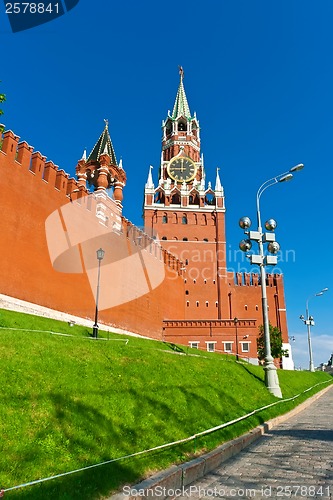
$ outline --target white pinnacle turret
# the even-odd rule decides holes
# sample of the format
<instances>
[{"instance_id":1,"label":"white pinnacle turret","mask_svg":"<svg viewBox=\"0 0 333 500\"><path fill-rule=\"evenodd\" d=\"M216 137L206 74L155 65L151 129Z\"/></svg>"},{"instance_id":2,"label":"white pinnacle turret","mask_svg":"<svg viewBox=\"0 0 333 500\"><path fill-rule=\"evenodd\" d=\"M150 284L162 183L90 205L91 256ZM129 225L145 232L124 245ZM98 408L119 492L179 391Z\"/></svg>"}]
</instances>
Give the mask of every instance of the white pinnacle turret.
<instances>
[{"instance_id":1,"label":"white pinnacle turret","mask_svg":"<svg viewBox=\"0 0 333 500\"><path fill-rule=\"evenodd\" d=\"M154 189L154 185L152 176L152 172L153 166L150 165L149 170L148 178L147 179L146 188L149 189Z\"/></svg>"},{"instance_id":2,"label":"white pinnacle turret","mask_svg":"<svg viewBox=\"0 0 333 500\"><path fill-rule=\"evenodd\" d=\"M217 168L216 175L215 192L217 192L223 194L223 189L219 175L219 168Z\"/></svg>"}]
</instances>

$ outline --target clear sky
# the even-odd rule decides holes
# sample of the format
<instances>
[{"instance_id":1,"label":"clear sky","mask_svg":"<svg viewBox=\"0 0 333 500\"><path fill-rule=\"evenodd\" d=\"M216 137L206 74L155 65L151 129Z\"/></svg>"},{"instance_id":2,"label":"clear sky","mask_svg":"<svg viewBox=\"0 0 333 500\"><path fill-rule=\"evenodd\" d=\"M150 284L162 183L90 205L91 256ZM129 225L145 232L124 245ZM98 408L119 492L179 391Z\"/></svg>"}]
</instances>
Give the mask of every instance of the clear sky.
<instances>
[{"instance_id":1,"label":"clear sky","mask_svg":"<svg viewBox=\"0 0 333 500\"><path fill-rule=\"evenodd\" d=\"M229 268L237 271L250 268L237 252L239 240L244 237L237 220L246 214L255 221L255 198L258 187L266 180L301 162L306 166L291 182L273 186L263 195L261 205L263 219L274 217L278 222L276 234L282 250L278 267L284 274L289 328L296 367L308 368L307 329L298 316L305 313L306 300L325 287L331 288L325 295L310 299L310 312L317 322L311 331L315 366L328 360L333 349L332 304L332 265L330 247L331 236L329 222L331 215L333 108L333 4L331 0L280 0L276 2L264 0L212 0L184 2L169 2L157 0L98 1L80 0L76 7L61 17L39 27L12 34L2 2L0 6L1 82L0 91L7 95L2 121L20 137L74 176L76 163L85 148L90 152L104 127L104 118L108 118L110 132L118 160L122 158L128 179L124 194L124 215L137 225L141 225L143 191L150 164L154 166L154 178L156 183L161 150L161 122L173 105L179 81L178 65L182 65L185 72L184 83L191 111L196 111L201 127L201 141L207 176L214 184L216 167L220 167L220 176L226 195Z\"/></svg>"}]
</instances>

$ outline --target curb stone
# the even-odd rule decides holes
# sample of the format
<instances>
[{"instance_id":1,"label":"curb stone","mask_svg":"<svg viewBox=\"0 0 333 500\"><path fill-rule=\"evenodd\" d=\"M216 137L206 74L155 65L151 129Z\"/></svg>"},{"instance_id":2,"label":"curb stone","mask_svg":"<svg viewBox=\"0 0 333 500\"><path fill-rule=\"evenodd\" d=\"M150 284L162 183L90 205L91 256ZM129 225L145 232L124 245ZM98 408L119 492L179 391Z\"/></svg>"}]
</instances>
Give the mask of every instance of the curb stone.
<instances>
[{"instance_id":1,"label":"curb stone","mask_svg":"<svg viewBox=\"0 0 333 500\"><path fill-rule=\"evenodd\" d=\"M178 466L174 465L163 471L159 472L137 484L128 486L132 492L137 494L127 495L123 492L119 492L106 498L106 500L142 500L155 499L163 500L167 498L174 498L167 495L168 490L181 490L218 467L224 462L254 442L258 440L268 431L280 423L299 413L332 388L332 385L329 386L314 395L287 413L274 418L257 427L245 434L221 445L210 452L190 461Z\"/></svg>"}]
</instances>

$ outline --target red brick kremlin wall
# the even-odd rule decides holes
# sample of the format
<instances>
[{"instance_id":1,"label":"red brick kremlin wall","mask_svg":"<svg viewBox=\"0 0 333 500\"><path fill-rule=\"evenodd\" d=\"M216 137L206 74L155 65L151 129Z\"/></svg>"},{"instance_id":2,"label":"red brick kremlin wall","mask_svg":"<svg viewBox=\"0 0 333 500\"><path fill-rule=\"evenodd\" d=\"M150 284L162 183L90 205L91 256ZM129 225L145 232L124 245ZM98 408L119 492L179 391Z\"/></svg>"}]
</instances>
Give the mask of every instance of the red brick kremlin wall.
<instances>
[{"instance_id":1,"label":"red brick kremlin wall","mask_svg":"<svg viewBox=\"0 0 333 500\"><path fill-rule=\"evenodd\" d=\"M6 131L3 135L0 153L1 233L0 252L1 256L0 293L85 318L94 319L95 307L94 293L83 265L83 272L61 272L54 269L50 257L45 227L46 220L55 211L71 203L70 197L74 199L89 196L85 188L78 189L77 182L38 152L33 152L33 148L25 142L19 142L19 138L11 131ZM154 288L147 277L149 291L143 295L132 293L130 301L99 311L99 318L101 322L154 338L162 338L162 321L166 318L184 318L184 286L180 268L180 262L164 250L160 251L156 243L150 242L149 247L156 257L162 259L165 276L163 282ZM123 216L121 222L124 233L130 228L136 230ZM147 273L144 263L144 252L140 252L143 272ZM64 223L60 216L60 225ZM119 268L123 264L119 260ZM112 291L112 283L108 284ZM112 253L112 248L108 249Z\"/></svg>"}]
</instances>

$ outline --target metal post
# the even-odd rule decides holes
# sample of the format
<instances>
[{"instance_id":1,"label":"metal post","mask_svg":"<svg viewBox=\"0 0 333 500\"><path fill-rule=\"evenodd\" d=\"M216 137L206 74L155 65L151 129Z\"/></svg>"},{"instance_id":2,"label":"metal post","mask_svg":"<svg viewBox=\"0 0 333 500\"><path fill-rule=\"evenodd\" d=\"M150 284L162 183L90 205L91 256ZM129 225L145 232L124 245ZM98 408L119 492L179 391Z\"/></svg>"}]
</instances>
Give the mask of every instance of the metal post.
<instances>
[{"instance_id":1,"label":"metal post","mask_svg":"<svg viewBox=\"0 0 333 500\"><path fill-rule=\"evenodd\" d=\"M306 306L306 317L307 333L308 339L309 359L309 369L312 373L313 372L315 371L314 367L313 358L312 348L311 335L311 322L309 312L308 301L307 299Z\"/></svg>"},{"instance_id":2,"label":"metal post","mask_svg":"<svg viewBox=\"0 0 333 500\"><path fill-rule=\"evenodd\" d=\"M97 250L98 268L98 274L97 285L96 298L95 317L95 321L93 327L93 338L97 339L98 337L98 332L99 328L98 323L98 304L99 298L100 278L100 272L101 260L103 259L105 251L101 248Z\"/></svg>"},{"instance_id":3,"label":"metal post","mask_svg":"<svg viewBox=\"0 0 333 500\"><path fill-rule=\"evenodd\" d=\"M312 373L313 372L315 371L313 359L312 345L311 338L311 325L314 325L314 320L312 316L310 316L309 311L309 300L313 297L320 296L324 294L324 293L328 291L328 287L324 288L319 292L309 297L308 298L306 302L306 315L305 320L303 315L300 316L300 319L306 324L307 328L308 345L309 353L309 369Z\"/></svg>"},{"instance_id":4,"label":"metal post","mask_svg":"<svg viewBox=\"0 0 333 500\"><path fill-rule=\"evenodd\" d=\"M261 224L261 219L259 201L259 194L257 194L257 214L258 230L260 237L258 241L259 253L261 258L260 269L261 288L262 296L262 310L263 320L264 336L265 358L264 371L265 369L265 384L269 391L275 396L282 399L282 394L279 384L276 365L274 365L274 360L271 354L270 334L269 325L266 282L266 273L264 259L263 241L262 240L263 236Z\"/></svg>"}]
</instances>

